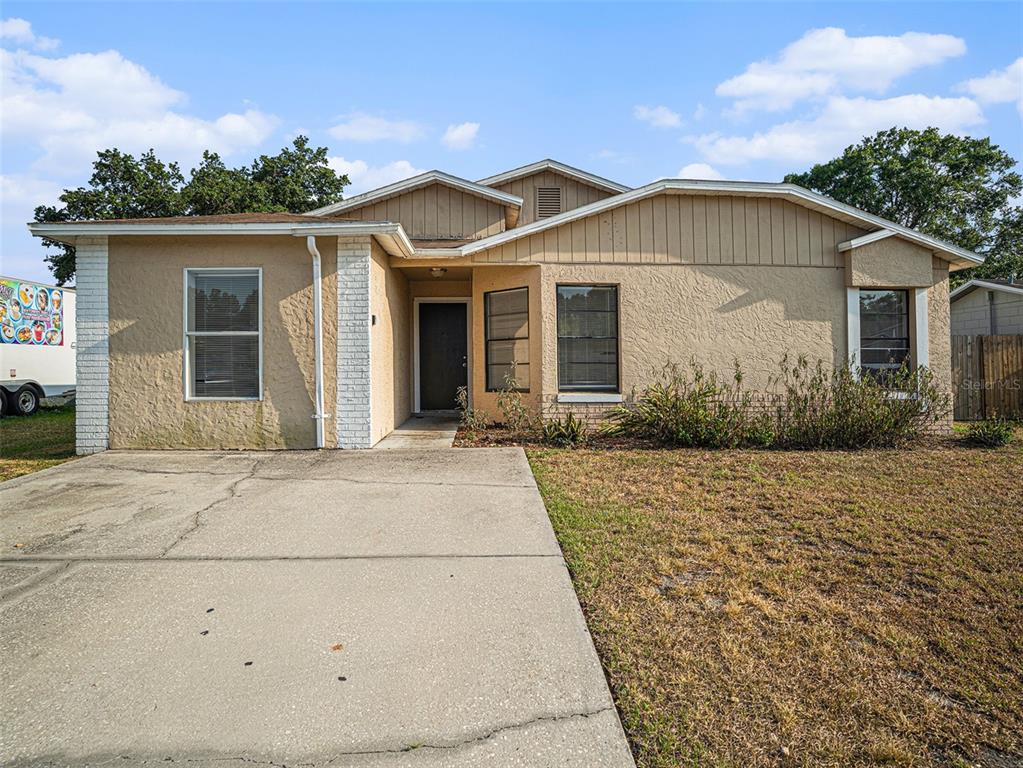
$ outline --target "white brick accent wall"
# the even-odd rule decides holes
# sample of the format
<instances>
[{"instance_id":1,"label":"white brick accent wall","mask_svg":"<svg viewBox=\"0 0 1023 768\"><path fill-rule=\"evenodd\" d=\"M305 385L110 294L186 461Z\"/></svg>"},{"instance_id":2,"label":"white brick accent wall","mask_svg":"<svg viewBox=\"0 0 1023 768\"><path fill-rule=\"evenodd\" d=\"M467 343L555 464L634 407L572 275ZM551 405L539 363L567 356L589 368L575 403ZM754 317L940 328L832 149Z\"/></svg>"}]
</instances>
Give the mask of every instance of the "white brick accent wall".
<instances>
[{"instance_id":1,"label":"white brick accent wall","mask_svg":"<svg viewBox=\"0 0 1023 768\"><path fill-rule=\"evenodd\" d=\"M369 236L338 237L337 252L338 268L337 391L336 416L337 444L339 448L358 449L372 447L371 424L371 346L370 283L371 243Z\"/></svg>"},{"instance_id":2,"label":"white brick accent wall","mask_svg":"<svg viewBox=\"0 0 1023 768\"><path fill-rule=\"evenodd\" d=\"M76 396L76 450L80 455L100 452L108 448L109 346L108 271L108 249L106 237L79 237L76 243L76 365L77 369Z\"/></svg>"}]
</instances>

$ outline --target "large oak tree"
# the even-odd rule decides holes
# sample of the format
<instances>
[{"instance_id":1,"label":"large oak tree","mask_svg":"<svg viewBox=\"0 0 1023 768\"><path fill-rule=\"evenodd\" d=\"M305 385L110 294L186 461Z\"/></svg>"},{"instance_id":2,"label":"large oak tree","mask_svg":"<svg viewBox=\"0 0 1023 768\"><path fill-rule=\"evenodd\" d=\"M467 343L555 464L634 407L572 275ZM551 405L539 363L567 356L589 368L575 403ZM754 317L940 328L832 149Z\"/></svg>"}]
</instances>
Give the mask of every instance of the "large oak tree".
<instances>
[{"instance_id":1,"label":"large oak tree","mask_svg":"<svg viewBox=\"0 0 1023 768\"><path fill-rule=\"evenodd\" d=\"M957 282L971 277L1006 278L1023 276L1023 209L1019 204L1023 181L1016 169L1016 160L986 138L979 139L940 133L935 127L923 131L892 127L847 148L839 158L812 167L808 172L789 174L784 179L896 222L987 256L985 264L954 276Z\"/></svg>"},{"instance_id":2,"label":"large oak tree","mask_svg":"<svg viewBox=\"0 0 1023 768\"><path fill-rule=\"evenodd\" d=\"M114 148L99 152L88 186L65 190L60 196L60 206L39 206L35 211L35 221L41 222L258 212L287 212L300 213L339 201L349 181L348 176L336 174L327 164L327 147L311 148L306 137L300 136L276 155L262 155L249 166L228 168L217 153L205 152L201 161L186 180L177 163L164 164L151 149L137 158ZM75 275L75 253L73 247L44 238L44 245L49 249L45 258L58 284L65 285Z\"/></svg>"}]
</instances>

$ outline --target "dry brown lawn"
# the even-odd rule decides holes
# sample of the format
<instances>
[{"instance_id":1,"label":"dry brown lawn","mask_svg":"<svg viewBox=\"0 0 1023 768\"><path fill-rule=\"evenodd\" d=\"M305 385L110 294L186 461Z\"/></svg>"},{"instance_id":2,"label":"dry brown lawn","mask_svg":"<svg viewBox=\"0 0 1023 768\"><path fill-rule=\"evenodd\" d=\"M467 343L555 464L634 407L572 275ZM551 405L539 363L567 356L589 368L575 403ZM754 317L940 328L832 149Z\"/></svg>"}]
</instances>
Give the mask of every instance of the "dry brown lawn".
<instances>
[{"instance_id":1,"label":"dry brown lawn","mask_svg":"<svg viewBox=\"0 0 1023 768\"><path fill-rule=\"evenodd\" d=\"M902 451L840 452L531 450L529 455L640 766L1020 766L1023 759L1023 448L976 450L950 445Z\"/></svg>"}]
</instances>

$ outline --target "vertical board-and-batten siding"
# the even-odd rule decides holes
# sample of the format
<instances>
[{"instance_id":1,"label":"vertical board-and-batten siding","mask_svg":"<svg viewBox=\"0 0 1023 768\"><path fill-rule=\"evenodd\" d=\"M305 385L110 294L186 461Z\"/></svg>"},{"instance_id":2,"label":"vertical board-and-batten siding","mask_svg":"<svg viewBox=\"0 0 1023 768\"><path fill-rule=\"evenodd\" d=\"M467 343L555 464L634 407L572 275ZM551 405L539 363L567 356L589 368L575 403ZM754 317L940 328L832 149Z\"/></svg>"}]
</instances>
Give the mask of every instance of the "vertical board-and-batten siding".
<instances>
[{"instance_id":1,"label":"vertical board-and-batten siding","mask_svg":"<svg viewBox=\"0 0 1023 768\"><path fill-rule=\"evenodd\" d=\"M337 213L342 218L369 221L387 221L400 223L411 239L477 239L500 233L505 230L505 210L502 204L437 183L357 208Z\"/></svg>"},{"instance_id":2,"label":"vertical board-and-batten siding","mask_svg":"<svg viewBox=\"0 0 1023 768\"><path fill-rule=\"evenodd\" d=\"M607 198L613 194L551 171L545 171L495 186L494 188L523 198L523 203L517 226L522 226L536 220L536 189L542 187L559 187L562 191L561 199L563 212Z\"/></svg>"},{"instance_id":3,"label":"vertical board-and-batten siding","mask_svg":"<svg viewBox=\"0 0 1023 768\"><path fill-rule=\"evenodd\" d=\"M865 230L787 201L752 197L707 195L661 194L540 232L473 255L476 262L501 263L522 261L566 263L764 265L843 267L845 256L836 249L839 243L865 234Z\"/></svg>"},{"instance_id":4,"label":"vertical board-and-batten siding","mask_svg":"<svg viewBox=\"0 0 1023 768\"><path fill-rule=\"evenodd\" d=\"M81 237L76 241L76 367L77 371L76 392L76 452L81 455L100 452L109 448L109 335L108 237Z\"/></svg>"},{"instance_id":5,"label":"vertical board-and-batten siding","mask_svg":"<svg viewBox=\"0 0 1023 768\"><path fill-rule=\"evenodd\" d=\"M337 390L335 417L338 448L370 448L372 444L371 405L371 355L370 281L371 243L369 236L337 238L337 262L338 282L336 382Z\"/></svg>"}]
</instances>

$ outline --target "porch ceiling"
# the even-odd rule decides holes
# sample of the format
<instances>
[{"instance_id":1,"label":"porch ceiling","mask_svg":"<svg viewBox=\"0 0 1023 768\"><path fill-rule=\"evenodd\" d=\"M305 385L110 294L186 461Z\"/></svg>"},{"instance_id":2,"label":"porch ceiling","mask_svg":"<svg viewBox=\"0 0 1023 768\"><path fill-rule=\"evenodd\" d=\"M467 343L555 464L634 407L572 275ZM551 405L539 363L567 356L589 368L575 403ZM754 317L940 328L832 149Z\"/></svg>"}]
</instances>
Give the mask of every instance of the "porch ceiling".
<instances>
[{"instance_id":1,"label":"porch ceiling","mask_svg":"<svg viewBox=\"0 0 1023 768\"><path fill-rule=\"evenodd\" d=\"M440 278L434 277L431 273L430 268L417 266L415 267L401 267L403 272L409 280L438 282L451 281L465 281L471 279L472 269L468 267L443 267L448 270Z\"/></svg>"}]
</instances>

